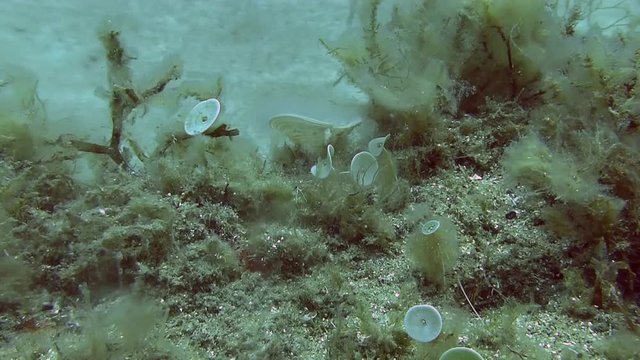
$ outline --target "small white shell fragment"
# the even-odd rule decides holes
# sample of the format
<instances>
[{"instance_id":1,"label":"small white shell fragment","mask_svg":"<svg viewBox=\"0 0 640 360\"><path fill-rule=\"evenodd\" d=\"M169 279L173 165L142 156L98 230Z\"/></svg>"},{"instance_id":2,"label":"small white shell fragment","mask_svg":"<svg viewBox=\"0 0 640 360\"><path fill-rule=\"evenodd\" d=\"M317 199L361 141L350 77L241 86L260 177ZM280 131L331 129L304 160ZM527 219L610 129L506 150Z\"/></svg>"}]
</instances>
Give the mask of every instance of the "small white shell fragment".
<instances>
[{"instance_id":1,"label":"small white shell fragment","mask_svg":"<svg viewBox=\"0 0 640 360\"><path fill-rule=\"evenodd\" d=\"M353 156L350 167L350 172L352 177L357 184L365 187L373 184L377 176L379 169L378 163L375 157L370 153L366 151L363 151Z\"/></svg>"},{"instance_id":2,"label":"small white shell fragment","mask_svg":"<svg viewBox=\"0 0 640 360\"><path fill-rule=\"evenodd\" d=\"M184 123L184 129L187 134L192 136L199 135L203 133L212 126L220 114L221 106L220 102L216 98L211 98L198 103L191 110L187 116Z\"/></svg>"},{"instance_id":3,"label":"small white shell fragment","mask_svg":"<svg viewBox=\"0 0 640 360\"><path fill-rule=\"evenodd\" d=\"M328 177L334 169L332 161L333 153L334 155L334 148L330 143L327 147L327 157L323 159L319 157L317 163L318 164L313 165L310 172L314 176L320 179L324 179Z\"/></svg>"}]
</instances>

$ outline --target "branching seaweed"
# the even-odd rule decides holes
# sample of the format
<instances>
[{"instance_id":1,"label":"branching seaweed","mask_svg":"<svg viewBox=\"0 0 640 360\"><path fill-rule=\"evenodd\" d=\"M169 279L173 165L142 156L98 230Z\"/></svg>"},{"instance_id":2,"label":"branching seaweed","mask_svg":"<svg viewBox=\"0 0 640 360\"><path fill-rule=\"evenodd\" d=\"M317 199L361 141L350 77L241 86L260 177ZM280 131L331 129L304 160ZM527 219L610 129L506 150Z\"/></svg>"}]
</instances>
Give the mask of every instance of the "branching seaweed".
<instances>
[{"instance_id":1,"label":"branching seaweed","mask_svg":"<svg viewBox=\"0 0 640 360\"><path fill-rule=\"evenodd\" d=\"M110 88L110 114L112 125L111 137L108 145L102 145L75 139L69 139L67 143L79 151L107 155L117 164L123 167L130 168L123 152L122 141L123 125L124 121L134 109L146 102L149 98L163 91L168 83L179 78L181 74L180 68L176 65L172 66L167 73L158 80L155 85L139 94L133 89L131 72L128 64L131 58L126 52L121 44L119 31L112 30L100 35L100 39L105 50L107 61L107 75Z\"/></svg>"},{"instance_id":2,"label":"branching seaweed","mask_svg":"<svg viewBox=\"0 0 640 360\"><path fill-rule=\"evenodd\" d=\"M57 140L59 144L83 152L108 155L118 166L131 170L130 160L132 156L129 152L130 149L139 159L144 157L142 149L132 140L124 147L123 140L123 129L125 121L135 109L146 105L151 98L163 92L170 82L180 79L183 71L178 63L173 64L153 82L152 86L142 91L135 91L133 84L131 70L128 64L132 58L125 50L120 39L120 31L110 29L100 33L99 37L106 54L107 64L107 78L109 86L109 102L112 127L110 139L107 145L98 144L64 136ZM182 89L180 96L191 96L199 100L215 97L219 97L222 91L222 82L219 78L215 86L203 91L198 89ZM224 124L213 129L205 134L210 137L235 136L239 134L238 129L230 129ZM185 139L176 137L172 137L165 148L173 143Z\"/></svg>"}]
</instances>

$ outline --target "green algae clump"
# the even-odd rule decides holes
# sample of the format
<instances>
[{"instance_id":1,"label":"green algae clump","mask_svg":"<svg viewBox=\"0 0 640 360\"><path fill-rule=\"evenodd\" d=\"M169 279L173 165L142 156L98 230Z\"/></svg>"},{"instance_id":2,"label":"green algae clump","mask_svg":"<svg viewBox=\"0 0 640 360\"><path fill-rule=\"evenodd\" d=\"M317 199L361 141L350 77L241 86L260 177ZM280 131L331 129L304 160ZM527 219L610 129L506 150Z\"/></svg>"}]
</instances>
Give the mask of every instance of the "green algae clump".
<instances>
[{"instance_id":1,"label":"green algae clump","mask_svg":"<svg viewBox=\"0 0 640 360\"><path fill-rule=\"evenodd\" d=\"M451 221L445 218L438 218L423 223L407 238L406 253L413 263L414 267L420 271L429 281L434 283L441 288L445 285L445 274L455 266L459 255L459 251L457 233L455 226Z\"/></svg>"}]
</instances>

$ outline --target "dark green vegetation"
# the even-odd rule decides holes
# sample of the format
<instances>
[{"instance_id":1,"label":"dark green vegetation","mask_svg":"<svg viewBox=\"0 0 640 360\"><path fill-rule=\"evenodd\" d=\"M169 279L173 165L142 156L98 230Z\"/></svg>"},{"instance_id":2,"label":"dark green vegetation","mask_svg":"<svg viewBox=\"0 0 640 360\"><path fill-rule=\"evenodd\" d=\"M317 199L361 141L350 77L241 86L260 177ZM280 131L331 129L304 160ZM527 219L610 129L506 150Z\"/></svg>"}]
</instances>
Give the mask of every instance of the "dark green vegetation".
<instances>
[{"instance_id":1,"label":"dark green vegetation","mask_svg":"<svg viewBox=\"0 0 640 360\"><path fill-rule=\"evenodd\" d=\"M640 288L640 153L638 81L640 74L640 38L634 27L592 28L586 37L575 28L582 20L589 22L594 1L559 14L556 4L539 1L408 1L396 6L381 0L353 1L360 31L324 44L342 64L345 77L371 97L370 115L379 126L379 135L392 134L386 145L398 162L398 180L394 192L383 199L371 189L362 189L340 173L318 181L307 174L313 160L286 146L264 158L249 139L202 136L164 144L150 157L130 142L122 147L122 131L136 114L133 109L159 95L199 99L220 94L219 81L206 86L180 83L175 61L146 91L134 92L127 56L116 29L103 30L100 37L106 51L113 129L108 146L92 144L70 137L48 142L36 130L46 117L35 91L35 79L22 69L4 68L9 80L0 82L0 202L0 266L1 358L118 359L210 358L269 359L435 358L451 346L471 346L488 358L521 359L638 358ZM443 310L444 332L433 344L417 345L402 330L402 317L411 305L427 302ZM90 183L79 181L73 169L81 158L96 164L97 181ZM337 152L336 167L345 168L352 154ZM442 226L432 234L421 227L435 217ZM638 19L629 13L623 20L631 24ZM424 243L432 236L439 244Z\"/></svg>"},{"instance_id":2,"label":"dark green vegetation","mask_svg":"<svg viewBox=\"0 0 640 360\"><path fill-rule=\"evenodd\" d=\"M412 261L415 267L420 270L425 278L441 287L445 287L445 274L454 268L459 255L459 250L457 236L457 230L452 222L445 218L440 219L433 219L421 223L407 238L405 251L407 255Z\"/></svg>"}]
</instances>

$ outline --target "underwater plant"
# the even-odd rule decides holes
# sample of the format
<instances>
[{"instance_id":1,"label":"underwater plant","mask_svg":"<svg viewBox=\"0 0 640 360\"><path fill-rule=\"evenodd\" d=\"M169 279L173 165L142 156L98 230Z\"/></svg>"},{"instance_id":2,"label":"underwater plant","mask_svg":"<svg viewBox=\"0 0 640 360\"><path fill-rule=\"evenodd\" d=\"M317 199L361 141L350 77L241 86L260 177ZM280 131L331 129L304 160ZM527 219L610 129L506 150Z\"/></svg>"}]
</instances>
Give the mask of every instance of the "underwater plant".
<instances>
[{"instance_id":1,"label":"underwater plant","mask_svg":"<svg viewBox=\"0 0 640 360\"><path fill-rule=\"evenodd\" d=\"M362 122L356 121L347 125L341 126L336 125L318 120L305 116L293 114L281 114L272 117L269 122L271 128L278 131L285 136L293 145L301 148L313 155L317 155L321 153L327 145L331 143L336 144L342 144L347 136Z\"/></svg>"},{"instance_id":2,"label":"underwater plant","mask_svg":"<svg viewBox=\"0 0 640 360\"><path fill-rule=\"evenodd\" d=\"M44 141L43 134L32 129L35 124L41 126L45 118L44 105L37 95L37 81L35 75L30 71L19 66L8 64L0 64L0 127L3 133L0 137L0 153L18 160L32 160L38 153L38 148Z\"/></svg>"},{"instance_id":3,"label":"underwater plant","mask_svg":"<svg viewBox=\"0 0 640 360\"><path fill-rule=\"evenodd\" d=\"M438 337L442 329L442 317L436 308L430 305L416 305L407 310L404 319L404 324L405 330L410 337L419 342L428 342L432 341Z\"/></svg>"},{"instance_id":4,"label":"underwater plant","mask_svg":"<svg viewBox=\"0 0 640 360\"><path fill-rule=\"evenodd\" d=\"M440 116L477 112L487 99L496 98L515 101L521 104L533 104L552 93L547 77L560 67L567 58L545 50L567 45L571 41L561 34L563 19L550 13L544 0L516 2L506 0L484 1L447 0L423 1L418 0L406 1L363 0L354 2L354 11L360 28L347 30L340 38L333 41L320 40L328 52L342 64L344 77L368 95L372 106L372 116L382 130L400 133L405 124L412 136L425 140L437 135L428 134L439 127ZM558 34L550 34L548 29L558 29Z\"/></svg>"},{"instance_id":5,"label":"underwater plant","mask_svg":"<svg viewBox=\"0 0 640 360\"><path fill-rule=\"evenodd\" d=\"M483 360L483 357L474 350L469 348L463 347L456 347L448 350L442 354L439 360Z\"/></svg>"},{"instance_id":6,"label":"underwater plant","mask_svg":"<svg viewBox=\"0 0 640 360\"><path fill-rule=\"evenodd\" d=\"M430 220L421 224L410 236L407 240L405 252L416 268L429 280L440 287L444 287L446 273L454 267L457 261L459 254L458 242L455 225L451 221L445 218L439 218Z\"/></svg>"},{"instance_id":7,"label":"underwater plant","mask_svg":"<svg viewBox=\"0 0 640 360\"><path fill-rule=\"evenodd\" d=\"M150 100L167 89L169 83L180 78L182 74L182 70L180 62L176 60L170 62L160 77L147 89L140 91L136 90L133 85L133 76L129 67L129 61L134 58L127 53L120 38L120 30L113 29L108 21L99 32L99 37L105 51L107 62L107 75L109 87L109 103L112 126L111 134L108 145L102 145L77 139L72 136L61 136L58 140L58 144L75 149L79 151L106 155L112 159L117 165L131 170L148 157L136 141L125 136L124 128L125 122L136 109L147 105ZM220 103L216 98L223 92L220 78L215 86L205 89L201 89L186 82L190 89L182 89L177 96L182 97L191 96L201 100L191 111L185 121L184 130L187 136L202 133L214 137L226 136L231 137L239 134L238 129L228 129L226 124L222 124L214 128L200 131L194 127L193 122L198 121L202 123L203 115L206 120L203 124L212 123L216 120L220 111ZM173 134L165 141L166 145L160 148L159 154L164 152L168 146L177 141L186 138L178 134Z\"/></svg>"},{"instance_id":8,"label":"underwater plant","mask_svg":"<svg viewBox=\"0 0 640 360\"><path fill-rule=\"evenodd\" d=\"M190 111L184 122L184 129L186 134L191 136L206 133L217 119L220 113L221 107L219 100L212 98L200 102Z\"/></svg>"},{"instance_id":9,"label":"underwater plant","mask_svg":"<svg viewBox=\"0 0 640 360\"><path fill-rule=\"evenodd\" d=\"M375 138L369 141L368 146L368 151L362 151L356 154L352 159L349 172L356 184L362 187L375 186L382 199L386 198L394 189L397 179L397 177L394 160L390 152L383 146L390 135L383 137Z\"/></svg>"},{"instance_id":10,"label":"underwater plant","mask_svg":"<svg viewBox=\"0 0 640 360\"><path fill-rule=\"evenodd\" d=\"M320 179L324 179L328 177L334 170L332 158L334 155L334 148L330 143L327 147L327 154L326 158L318 157L317 163L313 165L311 169L310 168L310 173L314 176Z\"/></svg>"}]
</instances>

